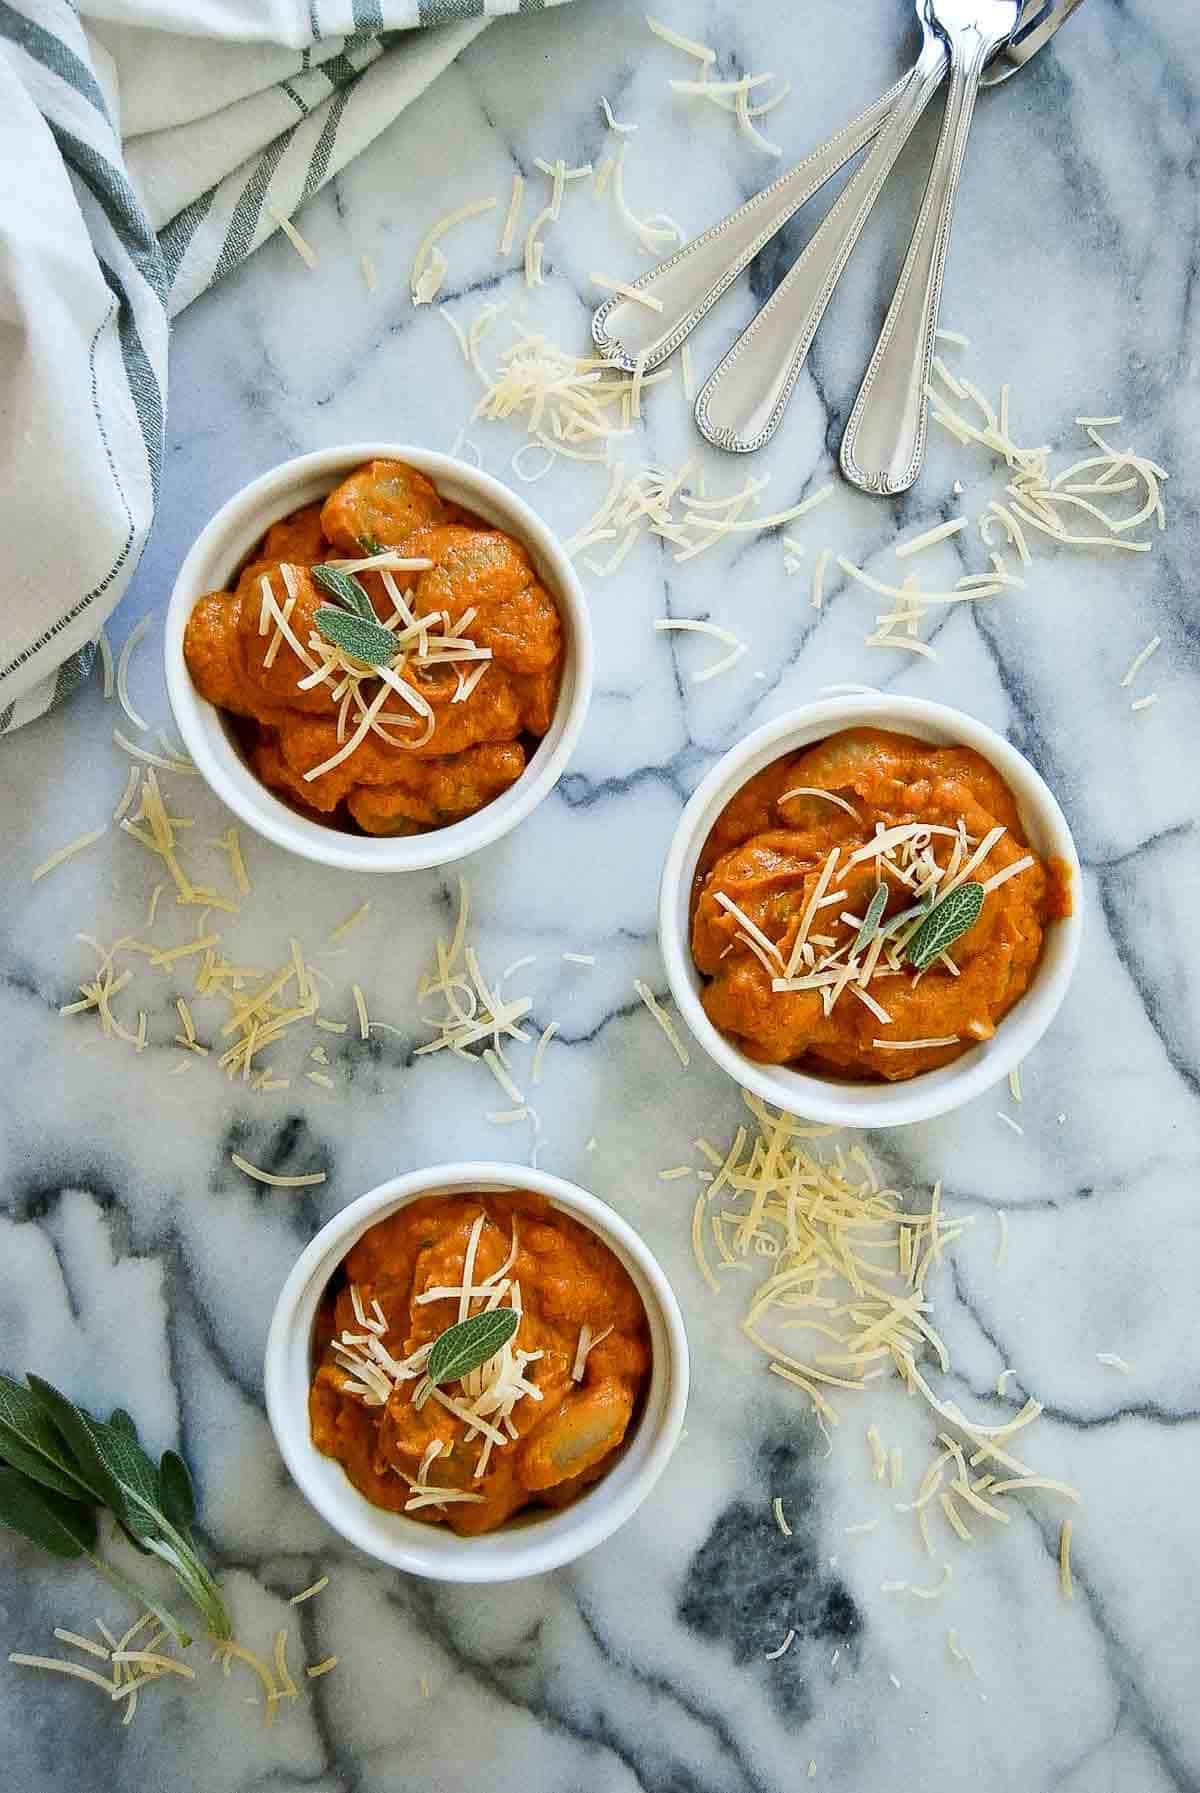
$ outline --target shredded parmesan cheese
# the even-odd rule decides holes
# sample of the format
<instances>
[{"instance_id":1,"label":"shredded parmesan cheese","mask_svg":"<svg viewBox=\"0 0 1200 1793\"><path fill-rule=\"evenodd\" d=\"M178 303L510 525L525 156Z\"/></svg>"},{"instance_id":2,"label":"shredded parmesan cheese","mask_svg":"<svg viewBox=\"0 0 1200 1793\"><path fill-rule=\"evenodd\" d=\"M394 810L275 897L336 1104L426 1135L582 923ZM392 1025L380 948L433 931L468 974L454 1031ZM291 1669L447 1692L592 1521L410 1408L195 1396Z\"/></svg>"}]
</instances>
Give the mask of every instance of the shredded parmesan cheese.
<instances>
[{"instance_id":1,"label":"shredded parmesan cheese","mask_svg":"<svg viewBox=\"0 0 1200 1793\"><path fill-rule=\"evenodd\" d=\"M106 826L102 828L82 834L53 853L36 868L31 875L31 882L36 882L75 855L100 840L107 831Z\"/></svg>"},{"instance_id":2,"label":"shredded parmesan cheese","mask_svg":"<svg viewBox=\"0 0 1200 1793\"><path fill-rule=\"evenodd\" d=\"M635 991L654 1019L668 1041L683 1067L687 1068L690 1063L689 1053L668 1015L644 981L637 979L633 981Z\"/></svg>"},{"instance_id":3,"label":"shredded parmesan cheese","mask_svg":"<svg viewBox=\"0 0 1200 1793\"><path fill-rule=\"evenodd\" d=\"M504 257L511 252L515 238L516 227L522 203L525 183L524 178L520 173L515 173L513 177L511 196L499 244L498 253ZM466 347L464 343L464 356L466 356Z\"/></svg>"},{"instance_id":4,"label":"shredded parmesan cheese","mask_svg":"<svg viewBox=\"0 0 1200 1793\"><path fill-rule=\"evenodd\" d=\"M236 1167L249 1177L266 1185L277 1187L291 1188L311 1186L324 1183L327 1179L327 1172L320 1172L289 1176L272 1173L255 1166L237 1153L231 1153L231 1160Z\"/></svg>"},{"instance_id":5,"label":"shredded parmesan cheese","mask_svg":"<svg viewBox=\"0 0 1200 1793\"><path fill-rule=\"evenodd\" d=\"M663 301L652 294L641 290L631 284L594 272L587 276L593 285L614 293L655 312L661 313L663 309Z\"/></svg>"},{"instance_id":6,"label":"shredded parmesan cheese","mask_svg":"<svg viewBox=\"0 0 1200 1793\"><path fill-rule=\"evenodd\" d=\"M1064 1519L1060 1529L1059 1552L1059 1568L1060 1588L1064 1598L1070 1601L1073 1597L1073 1581L1070 1555L1073 1527L1071 1519Z\"/></svg>"},{"instance_id":7,"label":"shredded parmesan cheese","mask_svg":"<svg viewBox=\"0 0 1200 1793\"><path fill-rule=\"evenodd\" d=\"M305 1602L324 1590L329 1583L329 1575L322 1575L318 1580L300 1592L290 1597L289 1604L294 1606Z\"/></svg>"},{"instance_id":8,"label":"shredded parmesan cheese","mask_svg":"<svg viewBox=\"0 0 1200 1793\"><path fill-rule=\"evenodd\" d=\"M967 528L967 519L961 516L926 531L922 534L898 546L895 551L897 558L905 558L916 554L942 541L959 533Z\"/></svg>"},{"instance_id":9,"label":"shredded parmesan cheese","mask_svg":"<svg viewBox=\"0 0 1200 1793\"><path fill-rule=\"evenodd\" d=\"M310 270L315 270L320 263L317 253L288 218L269 204L265 204L263 209L283 233L300 258Z\"/></svg>"},{"instance_id":10,"label":"shredded parmesan cheese","mask_svg":"<svg viewBox=\"0 0 1200 1793\"><path fill-rule=\"evenodd\" d=\"M440 284L440 278L431 292L426 282L434 265L430 258L435 246L446 233L460 223L495 208L498 202L494 195L459 207L445 214L432 225L420 242L410 270L410 292L414 304L429 302Z\"/></svg>"},{"instance_id":11,"label":"shredded parmesan cheese","mask_svg":"<svg viewBox=\"0 0 1200 1793\"><path fill-rule=\"evenodd\" d=\"M705 682L730 668L748 652L747 645L729 631L709 622L664 618L653 621L655 632L692 632L704 634L724 643L730 648L730 652L692 676L692 683Z\"/></svg>"},{"instance_id":12,"label":"shredded parmesan cheese","mask_svg":"<svg viewBox=\"0 0 1200 1793\"><path fill-rule=\"evenodd\" d=\"M1132 685L1137 674L1157 650L1161 644L1161 636L1155 635L1134 657L1120 682L1123 689Z\"/></svg>"},{"instance_id":13,"label":"shredded parmesan cheese","mask_svg":"<svg viewBox=\"0 0 1200 1793\"><path fill-rule=\"evenodd\" d=\"M133 654L147 632L153 619L150 615L141 619L131 631L121 649L116 668L116 693L119 704L133 726L143 732L148 731L149 725L131 703L128 690L128 677Z\"/></svg>"}]
</instances>

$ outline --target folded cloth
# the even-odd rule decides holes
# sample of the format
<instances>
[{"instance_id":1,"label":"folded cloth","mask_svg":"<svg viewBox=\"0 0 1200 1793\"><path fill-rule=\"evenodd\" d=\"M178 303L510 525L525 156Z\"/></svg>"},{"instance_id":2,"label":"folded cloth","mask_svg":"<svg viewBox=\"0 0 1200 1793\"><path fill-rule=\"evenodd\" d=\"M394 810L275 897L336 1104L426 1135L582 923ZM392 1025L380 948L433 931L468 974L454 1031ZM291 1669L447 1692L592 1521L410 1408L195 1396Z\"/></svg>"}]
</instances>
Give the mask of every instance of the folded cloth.
<instances>
[{"instance_id":1,"label":"folded cloth","mask_svg":"<svg viewBox=\"0 0 1200 1793\"><path fill-rule=\"evenodd\" d=\"M84 0L82 12L66 0L0 0L0 713L0 735L42 714L75 690L92 667L99 632L137 566L157 504L165 421L168 319L252 252L401 112L493 17L560 0Z\"/></svg>"}]
</instances>

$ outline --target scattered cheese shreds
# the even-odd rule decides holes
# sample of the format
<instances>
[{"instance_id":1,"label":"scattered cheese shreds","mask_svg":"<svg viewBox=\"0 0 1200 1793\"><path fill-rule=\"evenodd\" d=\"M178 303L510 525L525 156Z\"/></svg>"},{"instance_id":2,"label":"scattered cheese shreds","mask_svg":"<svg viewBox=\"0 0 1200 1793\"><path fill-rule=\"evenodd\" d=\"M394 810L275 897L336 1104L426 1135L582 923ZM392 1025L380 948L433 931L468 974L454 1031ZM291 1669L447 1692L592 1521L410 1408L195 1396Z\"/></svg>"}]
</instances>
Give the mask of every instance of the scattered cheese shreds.
<instances>
[{"instance_id":1,"label":"scattered cheese shreds","mask_svg":"<svg viewBox=\"0 0 1200 1793\"><path fill-rule=\"evenodd\" d=\"M31 875L31 882L35 883L72 857L101 839L107 831L106 826L81 835L57 850L35 868Z\"/></svg>"},{"instance_id":2,"label":"scattered cheese shreds","mask_svg":"<svg viewBox=\"0 0 1200 1793\"><path fill-rule=\"evenodd\" d=\"M784 1537L791 1537L793 1534L784 1514L782 1496L775 1496L772 1503L774 1514L778 1528Z\"/></svg>"},{"instance_id":3,"label":"scattered cheese shreds","mask_svg":"<svg viewBox=\"0 0 1200 1793\"><path fill-rule=\"evenodd\" d=\"M644 19L651 32L673 47L682 51L706 67L716 62L717 54L715 49L681 35L652 16L647 14Z\"/></svg>"},{"instance_id":4,"label":"scattered cheese shreds","mask_svg":"<svg viewBox=\"0 0 1200 1793\"><path fill-rule=\"evenodd\" d=\"M834 1147L821 1158L806 1143L838 1130L814 1125L742 1093L759 1127L756 1139L742 1126L725 1157L708 1140L696 1140L708 1180L692 1211L692 1249L711 1289L720 1288L703 1252L707 1209L723 1264L749 1266L760 1255L765 1267L741 1325L745 1336L768 1356L767 1370L805 1392L823 1425L840 1418L822 1388L861 1391L892 1368L909 1393L922 1399L946 1429L914 1501L899 1503L899 1511L915 1511L925 1552L935 1555L928 1519L940 1510L951 1530L966 1544L973 1541L958 1502L1006 1526L1011 1518L1006 1495L1037 1489L1077 1500L1077 1490L1033 1471L1004 1448L1012 1436L1043 1411L1035 1400L1001 1426L970 1420L953 1401L940 1399L917 1364L920 1353L932 1350L944 1374L950 1371L949 1354L931 1321L926 1279L944 1241L959 1235L971 1217L947 1225L940 1214L940 1184L924 1211L885 1186L862 1146ZM903 1463L898 1446L887 1449L874 1422L865 1427L874 1478L899 1485ZM801 1328L833 1342L805 1360L779 1348L769 1330ZM888 1587L920 1600L937 1600L951 1579L947 1567L931 1587L901 1581ZM1009 1472L1007 1481L976 1471L985 1458ZM851 1536L875 1529L877 1519L845 1528ZM942 1487L947 1461L955 1471L949 1488Z\"/></svg>"},{"instance_id":5,"label":"scattered cheese shreds","mask_svg":"<svg viewBox=\"0 0 1200 1793\"><path fill-rule=\"evenodd\" d=\"M1072 1522L1069 1518L1063 1520L1060 1531L1059 1552L1059 1568L1060 1586L1063 1597L1069 1600L1073 1599L1073 1580L1070 1556L1073 1526Z\"/></svg>"},{"instance_id":6,"label":"scattered cheese shreds","mask_svg":"<svg viewBox=\"0 0 1200 1793\"><path fill-rule=\"evenodd\" d=\"M594 271L588 277L592 284L616 294L653 311L661 313L663 309L663 301L651 293L642 291L632 284L615 279Z\"/></svg>"},{"instance_id":7,"label":"scattered cheese shreds","mask_svg":"<svg viewBox=\"0 0 1200 1793\"><path fill-rule=\"evenodd\" d=\"M305 1602L324 1590L329 1583L330 1577L326 1574L300 1592L290 1597L289 1604L294 1606Z\"/></svg>"},{"instance_id":8,"label":"scattered cheese shreds","mask_svg":"<svg viewBox=\"0 0 1200 1793\"><path fill-rule=\"evenodd\" d=\"M96 1671L65 1659L10 1652L7 1660L14 1665L30 1667L60 1673L89 1682L100 1687L111 1696L117 1690L114 1682Z\"/></svg>"},{"instance_id":9,"label":"scattered cheese shreds","mask_svg":"<svg viewBox=\"0 0 1200 1793\"><path fill-rule=\"evenodd\" d=\"M235 1152L230 1154L232 1163L245 1174L253 1179L266 1185L285 1188L305 1187L324 1183L328 1179L325 1171L298 1175L284 1175L268 1172L252 1164L239 1154Z\"/></svg>"},{"instance_id":10,"label":"scattered cheese shreds","mask_svg":"<svg viewBox=\"0 0 1200 1793\"><path fill-rule=\"evenodd\" d=\"M967 519L961 516L926 531L922 534L897 546L895 552L898 559L914 555L958 533L967 528Z\"/></svg>"},{"instance_id":11,"label":"scattered cheese shreds","mask_svg":"<svg viewBox=\"0 0 1200 1793\"><path fill-rule=\"evenodd\" d=\"M410 292L414 304L428 302L437 290L436 284L432 291L421 283L427 280L433 264L430 258L437 242L454 226L480 214L494 209L498 202L494 195L456 208L440 217L428 230L419 245L410 270Z\"/></svg>"},{"instance_id":12,"label":"scattered cheese shreds","mask_svg":"<svg viewBox=\"0 0 1200 1793\"><path fill-rule=\"evenodd\" d=\"M365 901L339 924L328 937L331 944L341 942L357 924L366 917L370 910L371 905L369 900Z\"/></svg>"},{"instance_id":13,"label":"scattered cheese shreds","mask_svg":"<svg viewBox=\"0 0 1200 1793\"><path fill-rule=\"evenodd\" d=\"M1131 1365L1119 1354L1108 1352L1100 1352L1096 1354L1097 1362L1103 1365L1114 1369L1124 1374L1131 1374Z\"/></svg>"},{"instance_id":14,"label":"scattered cheese shreds","mask_svg":"<svg viewBox=\"0 0 1200 1793\"><path fill-rule=\"evenodd\" d=\"M320 264L318 254L302 235L289 218L268 204L264 209L277 226L284 234L300 258L312 271Z\"/></svg>"},{"instance_id":15,"label":"scattered cheese shreds","mask_svg":"<svg viewBox=\"0 0 1200 1793\"><path fill-rule=\"evenodd\" d=\"M510 253L514 243L517 222L521 207L525 183L524 178L519 172L513 175L511 196L499 244L498 252L502 257Z\"/></svg>"},{"instance_id":16,"label":"scattered cheese shreds","mask_svg":"<svg viewBox=\"0 0 1200 1793\"><path fill-rule=\"evenodd\" d=\"M123 645L117 662L115 688L118 702L133 726L143 732L148 731L149 725L133 706L129 696L128 685L129 670L134 652L146 634L153 620L152 616L145 616L133 628Z\"/></svg>"},{"instance_id":17,"label":"scattered cheese shreds","mask_svg":"<svg viewBox=\"0 0 1200 1793\"><path fill-rule=\"evenodd\" d=\"M705 682L729 669L748 652L747 645L729 631L709 622L679 619L660 618L655 620L653 625L656 632L692 632L707 635L726 644L730 649L729 653L692 675L692 683Z\"/></svg>"},{"instance_id":18,"label":"scattered cheese shreds","mask_svg":"<svg viewBox=\"0 0 1200 1793\"><path fill-rule=\"evenodd\" d=\"M1134 657L1121 681L1122 688L1128 688L1133 682L1137 674L1161 645L1161 636L1155 635Z\"/></svg>"},{"instance_id":19,"label":"scattered cheese shreds","mask_svg":"<svg viewBox=\"0 0 1200 1793\"><path fill-rule=\"evenodd\" d=\"M620 122L614 117L610 103L605 96L601 94L599 103L609 130L623 134L635 132L638 128L637 124Z\"/></svg>"},{"instance_id":20,"label":"scattered cheese shreds","mask_svg":"<svg viewBox=\"0 0 1200 1793\"><path fill-rule=\"evenodd\" d=\"M667 1013L643 980L637 979L634 983L634 988L640 999L653 1017L679 1059L682 1066L686 1069L690 1063L690 1056L687 1049Z\"/></svg>"}]
</instances>

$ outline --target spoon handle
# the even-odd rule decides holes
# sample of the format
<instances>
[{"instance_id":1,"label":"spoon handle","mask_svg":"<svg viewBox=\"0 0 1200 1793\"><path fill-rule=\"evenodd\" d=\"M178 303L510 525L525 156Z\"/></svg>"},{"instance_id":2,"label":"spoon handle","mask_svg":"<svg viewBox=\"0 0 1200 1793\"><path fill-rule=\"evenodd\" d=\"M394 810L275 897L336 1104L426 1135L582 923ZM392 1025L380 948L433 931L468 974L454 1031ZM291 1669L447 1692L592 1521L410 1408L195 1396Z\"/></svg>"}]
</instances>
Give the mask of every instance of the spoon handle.
<instances>
[{"instance_id":1,"label":"spoon handle","mask_svg":"<svg viewBox=\"0 0 1200 1793\"><path fill-rule=\"evenodd\" d=\"M804 363L814 335L867 218L896 159L945 74L948 53L941 37L929 36L869 154L783 281L723 358L699 394L694 412L699 430L714 445L731 452L751 452L765 444L778 426Z\"/></svg>"},{"instance_id":2,"label":"spoon handle","mask_svg":"<svg viewBox=\"0 0 1200 1793\"><path fill-rule=\"evenodd\" d=\"M928 416L926 388L932 369L944 268L961 169L981 73L995 46L995 37L970 26L953 34L951 42L951 73L945 116L915 230L889 310L846 428L839 456L844 477L866 492L888 495L907 491L916 480L924 459Z\"/></svg>"},{"instance_id":3,"label":"spoon handle","mask_svg":"<svg viewBox=\"0 0 1200 1793\"><path fill-rule=\"evenodd\" d=\"M661 310L618 295L600 305L593 316L592 335L599 351L620 366L632 372L641 358L647 372L662 363L683 341L759 251L840 168L881 130L913 71L782 177L633 283L637 290L660 302Z\"/></svg>"}]
</instances>

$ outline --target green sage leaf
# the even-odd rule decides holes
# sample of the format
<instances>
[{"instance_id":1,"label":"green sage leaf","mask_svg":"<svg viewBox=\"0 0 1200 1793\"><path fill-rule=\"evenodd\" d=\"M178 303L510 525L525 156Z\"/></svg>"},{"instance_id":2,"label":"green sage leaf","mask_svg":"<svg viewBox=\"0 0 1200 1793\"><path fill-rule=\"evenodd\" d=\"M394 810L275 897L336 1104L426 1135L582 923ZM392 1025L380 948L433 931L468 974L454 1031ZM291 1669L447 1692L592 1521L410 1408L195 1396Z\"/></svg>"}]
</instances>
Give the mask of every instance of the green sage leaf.
<instances>
[{"instance_id":1,"label":"green sage leaf","mask_svg":"<svg viewBox=\"0 0 1200 1793\"><path fill-rule=\"evenodd\" d=\"M158 1490L157 1470L136 1439L120 1428L105 1424L85 1409L76 1406L54 1386L30 1373L27 1378L30 1388L74 1454L89 1482L100 1491L100 1498L109 1506L133 1543L144 1550L146 1537L156 1535L157 1529L142 1508L128 1499L130 1488L157 1504Z\"/></svg>"},{"instance_id":2,"label":"green sage leaf","mask_svg":"<svg viewBox=\"0 0 1200 1793\"><path fill-rule=\"evenodd\" d=\"M385 545L376 537L369 533L364 533L357 538L364 555L373 556L381 554L387 551Z\"/></svg>"},{"instance_id":3,"label":"green sage leaf","mask_svg":"<svg viewBox=\"0 0 1200 1793\"><path fill-rule=\"evenodd\" d=\"M397 653L396 643L390 632L376 621L368 621L330 606L321 606L315 613L315 624L324 639L357 659L374 666L388 665Z\"/></svg>"},{"instance_id":4,"label":"green sage leaf","mask_svg":"<svg viewBox=\"0 0 1200 1793\"><path fill-rule=\"evenodd\" d=\"M907 944L907 958L916 970L923 970L971 928L979 917L984 902L984 890L981 884L972 882L958 886L934 906Z\"/></svg>"},{"instance_id":5,"label":"green sage leaf","mask_svg":"<svg viewBox=\"0 0 1200 1793\"><path fill-rule=\"evenodd\" d=\"M177 1452L169 1451L163 1453L159 1465L159 1504L168 1520L176 1529L185 1534L189 1532L196 1515L195 1497L191 1476L186 1463Z\"/></svg>"},{"instance_id":6,"label":"green sage leaf","mask_svg":"<svg viewBox=\"0 0 1200 1793\"><path fill-rule=\"evenodd\" d=\"M323 564L314 566L311 570L314 582L346 608L352 614L370 623L376 622L376 615L367 592L357 578L338 569Z\"/></svg>"},{"instance_id":7,"label":"green sage leaf","mask_svg":"<svg viewBox=\"0 0 1200 1793\"><path fill-rule=\"evenodd\" d=\"M0 1468L0 1523L23 1536L33 1544L63 1559L77 1558L93 1550L96 1542L97 1521L94 1508L62 1497L31 1481L14 1468Z\"/></svg>"},{"instance_id":8,"label":"green sage leaf","mask_svg":"<svg viewBox=\"0 0 1200 1793\"><path fill-rule=\"evenodd\" d=\"M878 883L870 901L863 923L859 930L850 953L851 958L855 957L872 941L879 929L879 925L888 900L889 888L885 882Z\"/></svg>"},{"instance_id":9,"label":"green sage leaf","mask_svg":"<svg viewBox=\"0 0 1200 1793\"><path fill-rule=\"evenodd\" d=\"M446 1329L435 1341L426 1364L426 1377L433 1386L460 1378L487 1361L513 1337L520 1323L520 1315L512 1308L499 1308L491 1311L479 1313Z\"/></svg>"},{"instance_id":10,"label":"green sage leaf","mask_svg":"<svg viewBox=\"0 0 1200 1793\"><path fill-rule=\"evenodd\" d=\"M102 1498L100 1491L91 1485L59 1433L29 1389L8 1377L0 1374L0 1460L6 1461L43 1485L74 1499L94 1502Z\"/></svg>"}]
</instances>

